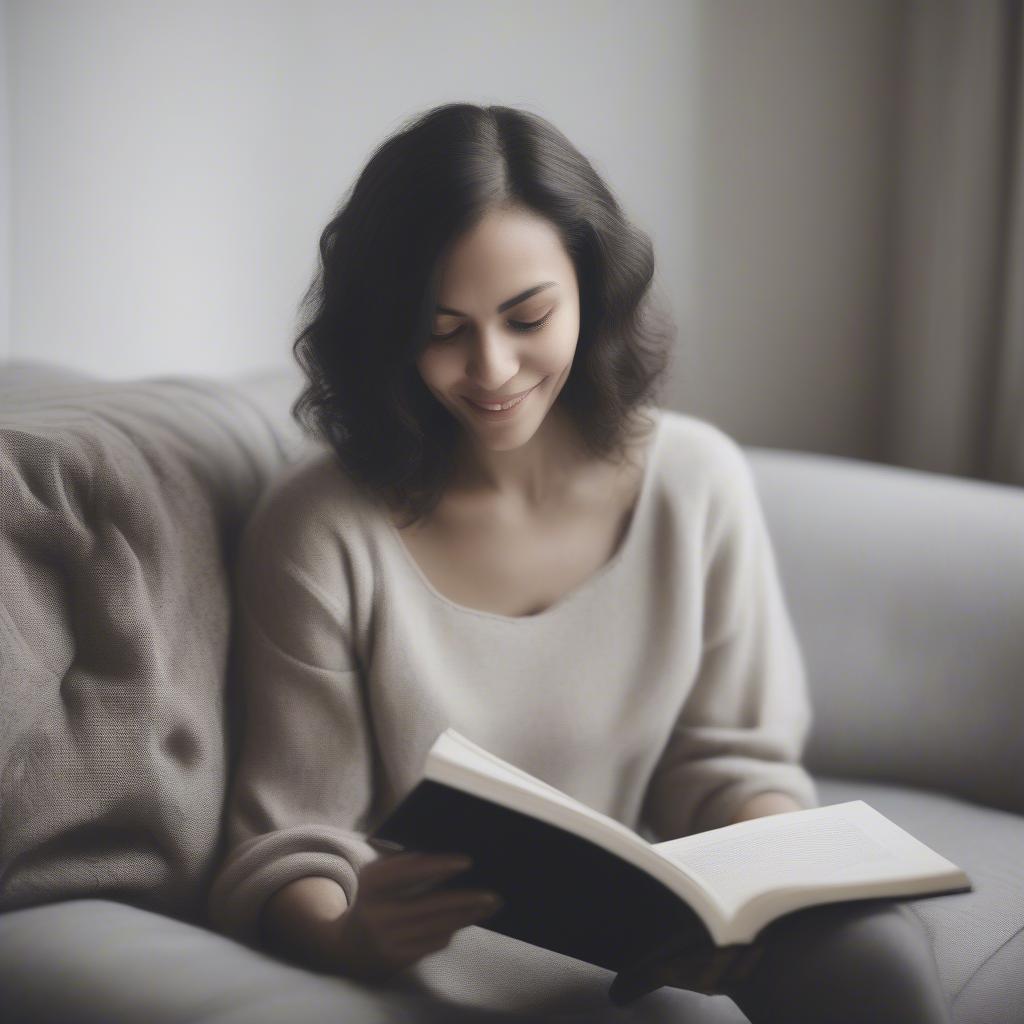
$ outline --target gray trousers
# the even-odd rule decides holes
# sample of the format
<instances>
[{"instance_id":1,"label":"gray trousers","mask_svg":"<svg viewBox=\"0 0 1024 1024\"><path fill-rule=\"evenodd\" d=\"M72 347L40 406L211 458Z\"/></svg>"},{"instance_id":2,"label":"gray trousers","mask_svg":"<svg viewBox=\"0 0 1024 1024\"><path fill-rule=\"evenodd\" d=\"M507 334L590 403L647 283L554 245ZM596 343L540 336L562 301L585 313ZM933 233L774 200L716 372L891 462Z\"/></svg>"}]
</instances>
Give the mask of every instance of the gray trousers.
<instances>
[{"instance_id":1,"label":"gray trousers","mask_svg":"<svg viewBox=\"0 0 1024 1024\"><path fill-rule=\"evenodd\" d=\"M742 979L723 978L723 989L754 1024L938 1024L951 1024L953 1018L939 977L930 939L919 919L899 900L873 900L804 909L777 921L762 934L762 953Z\"/></svg>"}]
</instances>

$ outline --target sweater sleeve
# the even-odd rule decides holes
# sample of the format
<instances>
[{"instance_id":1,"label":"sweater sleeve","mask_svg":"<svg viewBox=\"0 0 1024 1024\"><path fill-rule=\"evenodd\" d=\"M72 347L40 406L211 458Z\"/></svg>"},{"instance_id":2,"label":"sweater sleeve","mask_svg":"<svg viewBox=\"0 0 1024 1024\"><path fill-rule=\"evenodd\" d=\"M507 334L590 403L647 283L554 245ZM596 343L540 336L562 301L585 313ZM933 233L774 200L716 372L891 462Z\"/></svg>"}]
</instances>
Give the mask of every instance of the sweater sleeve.
<instances>
[{"instance_id":1,"label":"sweater sleeve","mask_svg":"<svg viewBox=\"0 0 1024 1024\"><path fill-rule=\"evenodd\" d=\"M290 524L254 513L243 532L234 567L234 692L229 699L240 702L238 756L229 780L224 826L227 848L210 887L207 905L210 925L250 945L260 945L260 916L267 899L282 886L303 876L327 876L341 885L351 905L355 897L359 869L378 855L358 827L371 799L372 767L368 728L358 665L353 655L344 586L326 586L314 568L342 564L325 543L294 542L314 519L295 516Z\"/></svg>"},{"instance_id":2,"label":"sweater sleeve","mask_svg":"<svg viewBox=\"0 0 1024 1024\"><path fill-rule=\"evenodd\" d=\"M814 782L799 760L813 719L803 659L785 602L774 555L752 474L741 448L725 434L719 434L709 499L704 565L702 655L696 677L653 772L645 797L645 817L660 841L728 825L744 803L762 792L783 792L806 808L819 805Z\"/></svg>"}]
</instances>

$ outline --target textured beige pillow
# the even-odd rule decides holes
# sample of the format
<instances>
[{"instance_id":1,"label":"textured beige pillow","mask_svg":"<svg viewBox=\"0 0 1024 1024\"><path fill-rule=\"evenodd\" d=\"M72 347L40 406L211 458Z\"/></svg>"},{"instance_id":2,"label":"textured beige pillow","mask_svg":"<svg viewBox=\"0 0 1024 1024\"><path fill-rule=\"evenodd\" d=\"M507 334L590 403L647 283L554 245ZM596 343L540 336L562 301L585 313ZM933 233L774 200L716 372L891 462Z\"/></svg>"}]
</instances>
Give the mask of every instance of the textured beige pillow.
<instances>
[{"instance_id":1,"label":"textured beige pillow","mask_svg":"<svg viewBox=\"0 0 1024 1024\"><path fill-rule=\"evenodd\" d=\"M241 523L275 471L305 445L288 411L297 392L295 374L288 369L234 382L184 377L115 382L98 380L42 364L20 363L0 368L0 910L86 895L103 895L192 920L202 920L205 887L216 860L229 751L224 713L231 616L228 568Z\"/></svg>"}]
</instances>

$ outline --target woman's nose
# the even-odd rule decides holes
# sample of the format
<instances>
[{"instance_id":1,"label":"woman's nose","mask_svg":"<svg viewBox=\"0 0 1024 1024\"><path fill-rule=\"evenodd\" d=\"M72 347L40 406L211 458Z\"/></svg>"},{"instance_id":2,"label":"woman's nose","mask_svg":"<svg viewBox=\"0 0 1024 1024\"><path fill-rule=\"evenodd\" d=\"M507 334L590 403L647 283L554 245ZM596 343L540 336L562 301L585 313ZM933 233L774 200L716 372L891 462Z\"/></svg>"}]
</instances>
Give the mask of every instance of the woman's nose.
<instances>
[{"instance_id":1,"label":"woman's nose","mask_svg":"<svg viewBox=\"0 0 1024 1024\"><path fill-rule=\"evenodd\" d=\"M518 344L516 339L503 337L499 330L491 329L477 330L471 339L466 369L467 376L474 381L482 391L491 392L497 391L507 381L514 377L519 368Z\"/></svg>"}]
</instances>

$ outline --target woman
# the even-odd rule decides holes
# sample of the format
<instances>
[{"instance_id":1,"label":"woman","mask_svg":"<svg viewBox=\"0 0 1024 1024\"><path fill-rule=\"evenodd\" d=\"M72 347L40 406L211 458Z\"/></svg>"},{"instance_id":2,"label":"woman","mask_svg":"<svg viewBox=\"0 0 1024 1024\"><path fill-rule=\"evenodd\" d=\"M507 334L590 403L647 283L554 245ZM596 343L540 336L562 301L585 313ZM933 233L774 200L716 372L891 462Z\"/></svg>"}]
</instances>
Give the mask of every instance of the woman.
<instances>
[{"instance_id":1,"label":"woman","mask_svg":"<svg viewBox=\"0 0 1024 1024\"><path fill-rule=\"evenodd\" d=\"M292 466L261 499L247 525L237 560L238 644L246 717L228 811L228 854L210 894L211 921L227 933L325 971L451 1002L537 1013L576 1010L592 1021L608 1006L608 973L472 926L494 913L493 893L436 889L466 865L448 857L379 853L364 838L415 783L432 740L447 726L656 841L818 803L813 781L798 761L811 719L800 651L789 620L752 477L738 445L711 424L651 404L667 367L674 331L649 302L654 263L650 240L629 223L592 166L557 129L533 113L455 103L427 111L379 147L320 240L321 269L306 297L307 321L294 346L309 383L292 412L326 448ZM853 994L869 987L871 1021L947 1021L926 935L911 917L890 905L791 916L769 932L759 959L747 957L717 974L680 957L618 981L613 997L627 1001L665 982L673 984L634 1002L632 1019L744 1020L822 1021L868 1020Z\"/></svg>"}]
</instances>

